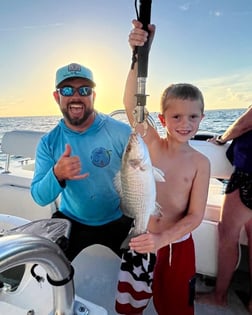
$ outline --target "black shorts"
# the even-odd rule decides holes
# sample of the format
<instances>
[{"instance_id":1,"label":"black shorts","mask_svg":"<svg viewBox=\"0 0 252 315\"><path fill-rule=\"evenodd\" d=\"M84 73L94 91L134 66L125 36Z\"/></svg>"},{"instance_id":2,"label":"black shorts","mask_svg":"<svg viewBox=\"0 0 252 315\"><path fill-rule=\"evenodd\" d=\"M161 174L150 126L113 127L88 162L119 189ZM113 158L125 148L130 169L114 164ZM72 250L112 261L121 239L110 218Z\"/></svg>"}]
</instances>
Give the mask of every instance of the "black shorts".
<instances>
[{"instance_id":1,"label":"black shorts","mask_svg":"<svg viewBox=\"0 0 252 315\"><path fill-rule=\"evenodd\" d=\"M247 207L252 210L252 175L251 173L247 173L239 170L235 170L233 174L232 174L228 183L226 189L225 193L227 194L239 189L241 201Z\"/></svg>"},{"instance_id":2,"label":"black shorts","mask_svg":"<svg viewBox=\"0 0 252 315\"><path fill-rule=\"evenodd\" d=\"M122 254L121 245L127 236L132 225L133 219L129 218L124 215L120 218L116 220L106 224L99 226L89 226L78 222L66 216L62 212L58 211L53 214L52 218L61 218L68 219L71 224L71 228L70 237L68 243L68 247L64 251L67 258L71 261L76 257L81 250L91 245L98 244L108 247L113 251L114 251L120 258Z\"/></svg>"}]
</instances>

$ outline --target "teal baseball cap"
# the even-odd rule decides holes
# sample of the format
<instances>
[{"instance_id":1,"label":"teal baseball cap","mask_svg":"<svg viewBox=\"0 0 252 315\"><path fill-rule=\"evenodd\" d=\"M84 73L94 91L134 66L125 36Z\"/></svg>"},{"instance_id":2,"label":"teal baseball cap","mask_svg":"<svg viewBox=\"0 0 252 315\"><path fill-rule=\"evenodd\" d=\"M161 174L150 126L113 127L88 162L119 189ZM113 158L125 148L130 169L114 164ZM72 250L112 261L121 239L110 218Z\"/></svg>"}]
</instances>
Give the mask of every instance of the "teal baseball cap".
<instances>
[{"instance_id":1,"label":"teal baseball cap","mask_svg":"<svg viewBox=\"0 0 252 315\"><path fill-rule=\"evenodd\" d=\"M84 66L81 65L76 63L71 63L71 64L64 66L58 69L56 73L56 77L55 84L56 88L65 80L71 78L82 78L87 80L90 81L92 87L95 87L95 84L93 79L93 75L92 71Z\"/></svg>"}]
</instances>

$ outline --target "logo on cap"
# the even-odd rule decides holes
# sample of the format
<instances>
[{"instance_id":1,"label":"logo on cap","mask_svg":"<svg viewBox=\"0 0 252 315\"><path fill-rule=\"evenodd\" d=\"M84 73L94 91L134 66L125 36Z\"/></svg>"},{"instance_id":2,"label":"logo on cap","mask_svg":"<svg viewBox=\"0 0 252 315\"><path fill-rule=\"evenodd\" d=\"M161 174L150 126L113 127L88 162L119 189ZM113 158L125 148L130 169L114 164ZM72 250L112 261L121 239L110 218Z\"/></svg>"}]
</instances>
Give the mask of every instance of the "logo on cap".
<instances>
[{"instance_id":1,"label":"logo on cap","mask_svg":"<svg viewBox=\"0 0 252 315\"><path fill-rule=\"evenodd\" d=\"M68 66L68 70L69 72L73 72L77 71L80 72L81 70L81 66L79 64L73 63Z\"/></svg>"}]
</instances>

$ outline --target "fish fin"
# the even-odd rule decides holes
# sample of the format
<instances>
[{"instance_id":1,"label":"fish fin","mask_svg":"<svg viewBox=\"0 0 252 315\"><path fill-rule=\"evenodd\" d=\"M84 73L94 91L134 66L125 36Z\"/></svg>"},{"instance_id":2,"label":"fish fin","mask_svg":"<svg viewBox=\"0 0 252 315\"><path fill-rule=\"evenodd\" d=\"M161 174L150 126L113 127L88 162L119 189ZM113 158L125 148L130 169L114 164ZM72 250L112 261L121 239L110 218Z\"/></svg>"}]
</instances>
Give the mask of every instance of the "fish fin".
<instances>
[{"instance_id":1,"label":"fish fin","mask_svg":"<svg viewBox=\"0 0 252 315\"><path fill-rule=\"evenodd\" d=\"M155 180L155 181L160 182L165 182L165 178L164 177L165 175L163 171L158 168L157 168L153 166L153 172Z\"/></svg>"},{"instance_id":2,"label":"fish fin","mask_svg":"<svg viewBox=\"0 0 252 315\"><path fill-rule=\"evenodd\" d=\"M120 249L129 249L129 243L131 238L129 234L124 241L122 243Z\"/></svg>"},{"instance_id":3,"label":"fish fin","mask_svg":"<svg viewBox=\"0 0 252 315\"><path fill-rule=\"evenodd\" d=\"M140 234L137 234L134 227L132 227L129 232L129 233L125 239L122 243L120 248L123 249L129 249L129 243L131 239L132 238L137 236L138 235Z\"/></svg>"},{"instance_id":4,"label":"fish fin","mask_svg":"<svg viewBox=\"0 0 252 315\"><path fill-rule=\"evenodd\" d=\"M156 200L155 205L155 209L153 215L156 216L163 216L163 213L161 209L162 209L162 208Z\"/></svg>"}]
</instances>

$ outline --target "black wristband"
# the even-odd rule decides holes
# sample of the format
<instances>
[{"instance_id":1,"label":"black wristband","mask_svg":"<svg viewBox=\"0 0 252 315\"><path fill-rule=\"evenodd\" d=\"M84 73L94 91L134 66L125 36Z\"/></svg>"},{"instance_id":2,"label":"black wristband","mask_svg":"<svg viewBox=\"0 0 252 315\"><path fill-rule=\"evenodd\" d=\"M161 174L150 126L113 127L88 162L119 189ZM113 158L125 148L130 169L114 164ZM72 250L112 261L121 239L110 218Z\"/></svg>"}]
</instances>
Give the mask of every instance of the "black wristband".
<instances>
[{"instance_id":1,"label":"black wristband","mask_svg":"<svg viewBox=\"0 0 252 315\"><path fill-rule=\"evenodd\" d=\"M216 138L215 142L216 140L217 144L221 145L225 145L223 144L227 143L222 140L222 135L220 135Z\"/></svg>"},{"instance_id":2,"label":"black wristband","mask_svg":"<svg viewBox=\"0 0 252 315\"><path fill-rule=\"evenodd\" d=\"M58 179L58 181L59 183L62 188L65 188L66 186L66 181L64 180L59 181Z\"/></svg>"},{"instance_id":3,"label":"black wristband","mask_svg":"<svg viewBox=\"0 0 252 315\"><path fill-rule=\"evenodd\" d=\"M55 174L54 170L54 166L53 168L53 171L54 175L56 178L59 184L62 188L65 188L66 186L66 181L64 180L59 180Z\"/></svg>"}]
</instances>

